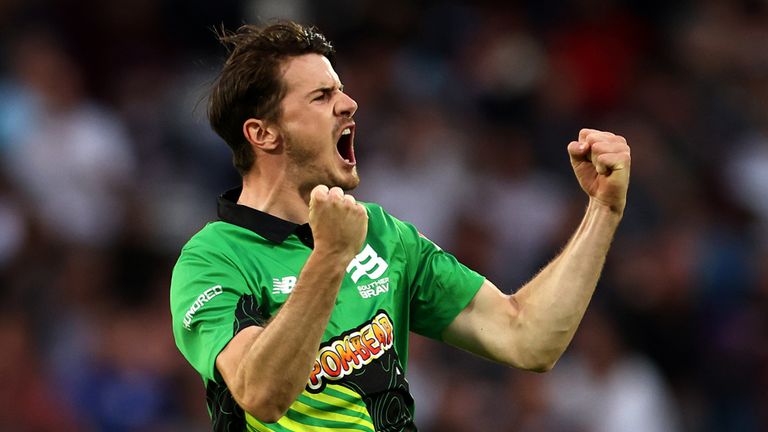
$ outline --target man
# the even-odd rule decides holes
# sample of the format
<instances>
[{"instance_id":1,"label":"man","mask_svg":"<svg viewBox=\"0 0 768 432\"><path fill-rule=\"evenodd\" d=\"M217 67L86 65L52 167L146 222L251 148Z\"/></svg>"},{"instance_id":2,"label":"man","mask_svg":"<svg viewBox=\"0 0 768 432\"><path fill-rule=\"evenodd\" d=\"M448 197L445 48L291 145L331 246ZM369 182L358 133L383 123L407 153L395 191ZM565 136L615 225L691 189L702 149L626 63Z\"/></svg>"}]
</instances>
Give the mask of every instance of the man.
<instances>
[{"instance_id":1,"label":"man","mask_svg":"<svg viewBox=\"0 0 768 432\"><path fill-rule=\"evenodd\" d=\"M212 126L233 150L234 162L243 179L242 187L223 194L219 201L219 221L206 225L184 248L174 270L171 291L174 333L178 347L205 380L209 410L216 431L290 431L313 430L368 431L414 431L413 404L406 379L408 331L414 331L514 367L537 371L550 370L569 343L592 295L614 232L623 214L631 160L626 140L610 133L584 129L567 148L577 178L590 199L583 221L560 255L514 295L504 295L492 284L423 237L413 226L395 219L375 204L359 203L346 192L358 185L354 147L356 102L348 96L331 64L332 48L322 35L292 22L285 22L262 28L247 25L222 39L233 47L210 97L209 115Z\"/></svg>"}]
</instances>

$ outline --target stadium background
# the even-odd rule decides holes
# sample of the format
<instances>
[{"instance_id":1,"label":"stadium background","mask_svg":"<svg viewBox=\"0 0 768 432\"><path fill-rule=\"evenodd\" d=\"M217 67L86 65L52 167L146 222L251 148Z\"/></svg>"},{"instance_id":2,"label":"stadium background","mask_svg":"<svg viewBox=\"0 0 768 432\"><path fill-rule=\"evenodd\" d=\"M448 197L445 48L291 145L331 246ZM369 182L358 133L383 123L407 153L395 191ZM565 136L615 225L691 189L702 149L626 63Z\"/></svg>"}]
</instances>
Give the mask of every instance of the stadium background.
<instances>
[{"instance_id":1,"label":"stadium background","mask_svg":"<svg viewBox=\"0 0 768 432\"><path fill-rule=\"evenodd\" d=\"M633 148L633 173L628 207L594 302L572 346L553 372L541 375L508 370L414 336L410 380L416 394L418 422L424 431L768 431L768 2L763 0L647 1L590 0L505 2L420 1L200 0L0 0L0 378L0 431L209 431L201 382L173 346L167 302L170 270L184 241L215 214L215 195L238 182L226 147L207 128L203 96L224 56L210 29L278 15L316 24L336 43L341 79L359 104L357 152L362 180L357 197L380 203L509 291L554 255L577 223L586 202L571 175L565 147L583 125L626 135Z\"/></svg>"}]
</instances>

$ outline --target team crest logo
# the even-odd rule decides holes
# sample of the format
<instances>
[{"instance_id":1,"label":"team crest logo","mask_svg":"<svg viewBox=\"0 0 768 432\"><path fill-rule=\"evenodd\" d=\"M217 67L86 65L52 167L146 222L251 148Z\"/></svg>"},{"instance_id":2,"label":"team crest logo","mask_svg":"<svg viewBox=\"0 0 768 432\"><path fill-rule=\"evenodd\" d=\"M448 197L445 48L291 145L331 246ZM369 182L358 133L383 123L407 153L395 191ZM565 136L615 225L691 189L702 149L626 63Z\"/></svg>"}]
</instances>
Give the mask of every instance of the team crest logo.
<instances>
[{"instance_id":1,"label":"team crest logo","mask_svg":"<svg viewBox=\"0 0 768 432\"><path fill-rule=\"evenodd\" d=\"M352 274L350 276L353 282L357 283L363 275L367 275L371 279L375 279L381 276L387 269L388 265L376 252L369 244L366 244L365 248L350 262L345 271Z\"/></svg>"},{"instance_id":2,"label":"team crest logo","mask_svg":"<svg viewBox=\"0 0 768 432\"><path fill-rule=\"evenodd\" d=\"M389 288L389 277L380 278L388 268L386 261L378 255L374 249L367 243L363 250L351 261L346 270L353 282L357 283L365 275L373 281L356 286L362 298L367 299L388 292Z\"/></svg>"}]
</instances>

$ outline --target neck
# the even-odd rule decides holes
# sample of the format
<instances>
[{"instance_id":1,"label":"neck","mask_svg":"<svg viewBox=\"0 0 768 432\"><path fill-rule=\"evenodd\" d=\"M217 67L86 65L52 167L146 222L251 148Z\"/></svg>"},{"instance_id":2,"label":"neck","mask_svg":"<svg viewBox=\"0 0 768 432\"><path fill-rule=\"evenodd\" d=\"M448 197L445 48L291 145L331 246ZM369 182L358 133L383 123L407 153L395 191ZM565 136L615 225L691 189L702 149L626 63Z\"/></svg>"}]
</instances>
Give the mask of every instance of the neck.
<instances>
[{"instance_id":1,"label":"neck","mask_svg":"<svg viewBox=\"0 0 768 432\"><path fill-rule=\"evenodd\" d=\"M299 224L307 223L309 219L309 194L303 194L298 187L291 182L286 180L286 176L284 171L274 176L256 175L253 171L243 177L243 189L238 200L238 204L247 206L283 219Z\"/></svg>"}]
</instances>

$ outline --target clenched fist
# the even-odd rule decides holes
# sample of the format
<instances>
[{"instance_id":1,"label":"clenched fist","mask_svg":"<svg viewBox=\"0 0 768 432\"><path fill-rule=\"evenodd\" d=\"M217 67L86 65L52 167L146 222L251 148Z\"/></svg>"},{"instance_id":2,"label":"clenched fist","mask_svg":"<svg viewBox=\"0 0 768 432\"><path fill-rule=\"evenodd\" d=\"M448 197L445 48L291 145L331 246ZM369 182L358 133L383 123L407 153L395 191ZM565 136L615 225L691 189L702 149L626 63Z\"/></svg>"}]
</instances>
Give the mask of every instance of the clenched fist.
<instances>
[{"instance_id":1,"label":"clenched fist","mask_svg":"<svg viewBox=\"0 0 768 432\"><path fill-rule=\"evenodd\" d=\"M338 187L329 188L324 185L318 185L311 191L309 207L309 223L313 233L316 250L323 250L351 260L360 250L367 234L368 215L366 210L362 205L357 203L354 197L346 194Z\"/></svg>"},{"instance_id":2,"label":"clenched fist","mask_svg":"<svg viewBox=\"0 0 768 432\"><path fill-rule=\"evenodd\" d=\"M568 151L574 172L583 190L594 200L621 215L625 209L631 162L630 148L624 138L613 133L589 129L582 129L579 134L578 141L571 142L568 146Z\"/></svg>"}]
</instances>

